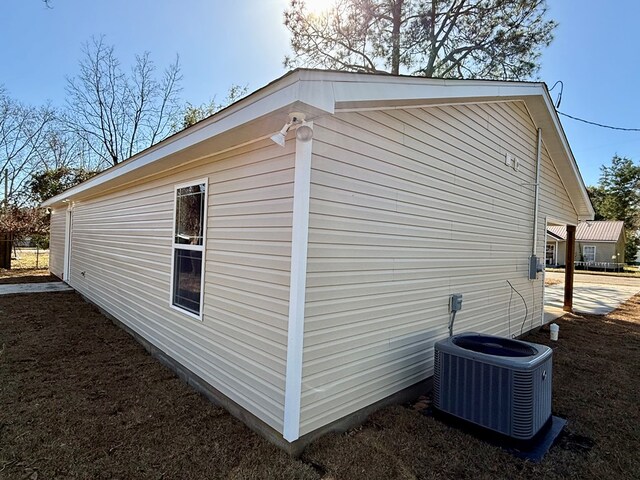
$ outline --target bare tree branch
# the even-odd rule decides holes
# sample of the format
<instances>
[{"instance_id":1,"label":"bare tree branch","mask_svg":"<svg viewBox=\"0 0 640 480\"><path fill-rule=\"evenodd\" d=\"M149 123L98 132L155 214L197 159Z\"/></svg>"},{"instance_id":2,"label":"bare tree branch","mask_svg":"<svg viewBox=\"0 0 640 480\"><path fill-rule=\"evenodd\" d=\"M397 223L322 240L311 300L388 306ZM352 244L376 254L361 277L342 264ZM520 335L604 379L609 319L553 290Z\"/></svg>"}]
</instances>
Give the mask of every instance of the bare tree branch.
<instances>
[{"instance_id":1,"label":"bare tree branch","mask_svg":"<svg viewBox=\"0 0 640 480\"><path fill-rule=\"evenodd\" d=\"M96 162L106 162L115 165L172 134L180 113L178 102L181 78L178 58L169 66L160 80L155 79L156 68L148 52L136 56L134 65L129 75L123 71L112 47L105 43L103 36L85 44L83 57L80 62L80 74L67 80L68 103L67 125L88 142L87 149L97 157Z\"/></svg>"},{"instance_id":2,"label":"bare tree branch","mask_svg":"<svg viewBox=\"0 0 640 480\"><path fill-rule=\"evenodd\" d=\"M48 106L37 108L26 106L10 98L2 88L0 90L0 172L6 171L8 175L8 189L6 203L14 204L19 201L21 189L30 178L30 175L41 167L41 159L39 154L43 149L46 142L47 127L55 120L55 112Z\"/></svg>"},{"instance_id":3,"label":"bare tree branch","mask_svg":"<svg viewBox=\"0 0 640 480\"><path fill-rule=\"evenodd\" d=\"M291 33L292 55L285 58L285 67L319 67L364 72L410 73L425 76L506 79L525 79L535 75L539 68L541 49L551 43L556 23L546 19L546 0L335 0L334 4L324 12L314 13L307 10L304 0L293 0L284 13L284 23Z\"/></svg>"}]
</instances>

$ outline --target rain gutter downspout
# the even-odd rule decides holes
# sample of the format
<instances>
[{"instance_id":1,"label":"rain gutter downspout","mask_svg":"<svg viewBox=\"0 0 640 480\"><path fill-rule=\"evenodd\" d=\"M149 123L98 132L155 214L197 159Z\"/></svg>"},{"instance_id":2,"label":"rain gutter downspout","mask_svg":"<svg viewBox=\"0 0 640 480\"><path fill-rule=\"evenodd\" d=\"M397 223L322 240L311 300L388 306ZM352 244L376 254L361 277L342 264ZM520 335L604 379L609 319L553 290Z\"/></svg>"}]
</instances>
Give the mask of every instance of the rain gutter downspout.
<instances>
[{"instance_id":1,"label":"rain gutter downspout","mask_svg":"<svg viewBox=\"0 0 640 480\"><path fill-rule=\"evenodd\" d=\"M537 252L538 230L538 222L540 187L541 163L542 151L541 153L542 145L542 132L539 127L537 130L537 150L536 173L535 184L534 182L535 190L534 211L533 220L534 218L533 233L533 238L532 255L536 256Z\"/></svg>"}]
</instances>

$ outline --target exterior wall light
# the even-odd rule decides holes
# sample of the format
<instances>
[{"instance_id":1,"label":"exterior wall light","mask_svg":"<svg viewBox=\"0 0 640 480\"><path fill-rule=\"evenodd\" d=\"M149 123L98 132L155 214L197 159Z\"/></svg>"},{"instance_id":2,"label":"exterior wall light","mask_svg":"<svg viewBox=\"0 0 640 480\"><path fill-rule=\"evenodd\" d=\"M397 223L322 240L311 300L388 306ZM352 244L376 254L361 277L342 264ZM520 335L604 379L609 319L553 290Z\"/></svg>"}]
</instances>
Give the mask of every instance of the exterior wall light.
<instances>
[{"instance_id":1,"label":"exterior wall light","mask_svg":"<svg viewBox=\"0 0 640 480\"><path fill-rule=\"evenodd\" d=\"M313 131L310 125L305 122L305 113L293 112L289 114L289 120L279 132L270 137L273 142L283 147L285 146L285 140L287 132L293 127L296 128L296 137L301 141L305 142L310 140L313 136Z\"/></svg>"}]
</instances>

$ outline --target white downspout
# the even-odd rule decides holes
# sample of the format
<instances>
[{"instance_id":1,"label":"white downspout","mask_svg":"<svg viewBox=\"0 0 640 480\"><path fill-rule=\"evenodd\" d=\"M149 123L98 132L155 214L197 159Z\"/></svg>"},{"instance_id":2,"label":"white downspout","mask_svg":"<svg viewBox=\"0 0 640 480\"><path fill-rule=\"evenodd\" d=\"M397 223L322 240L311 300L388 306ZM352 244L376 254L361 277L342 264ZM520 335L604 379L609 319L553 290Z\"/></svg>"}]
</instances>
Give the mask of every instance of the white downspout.
<instances>
[{"instance_id":1,"label":"white downspout","mask_svg":"<svg viewBox=\"0 0 640 480\"><path fill-rule=\"evenodd\" d=\"M542 132L539 127L537 130L537 151L536 172L536 176L534 185L535 189L534 212L533 218L534 222L533 231L533 238L532 255L536 256L537 252L538 230L539 197L540 187L541 163L542 151L541 153L542 143Z\"/></svg>"}]
</instances>

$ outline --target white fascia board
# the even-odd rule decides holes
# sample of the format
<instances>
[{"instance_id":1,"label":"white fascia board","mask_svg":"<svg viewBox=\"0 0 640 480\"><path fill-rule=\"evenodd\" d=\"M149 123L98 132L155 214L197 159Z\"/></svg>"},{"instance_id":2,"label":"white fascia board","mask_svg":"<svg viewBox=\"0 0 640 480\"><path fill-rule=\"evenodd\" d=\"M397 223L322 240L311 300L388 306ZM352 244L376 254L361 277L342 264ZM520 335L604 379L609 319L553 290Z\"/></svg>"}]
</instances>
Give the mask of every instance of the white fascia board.
<instances>
[{"instance_id":1,"label":"white fascia board","mask_svg":"<svg viewBox=\"0 0 640 480\"><path fill-rule=\"evenodd\" d=\"M299 101L306 103L329 113L333 113L333 106L331 84L326 82L300 82L299 75L294 74L268 86L255 97L247 97L246 101L240 101L227 111L223 111L212 117L210 123L205 120L203 126L195 125L140 153L128 160L65 192L42 203L42 207L50 206L138 169L206 140L231 130L260 117Z\"/></svg>"},{"instance_id":2,"label":"white fascia board","mask_svg":"<svg viewBox=\"0 0 640 480\"><path fill-rule=\"evenodd\" d=\"M579 220L593 220L596 216L581 175L565 134L553 103L546 89L543 89L543 98L548 111L563 148L565 152L574 176L578 182L580 191L582 195L582 199L586 207L588 212L586 215L579 212Z\"/></svg>"},{"instance_id":3,"label":"white fascia board","mask_svg":"<svg viewBox=\"0 0 640 480\"><path fill-rule=\"evenodd\" d=\"M432 79L383 75L369 75L353 73L298 70L284 76L255 93L202 122L144 151L130 159L67 191L44 202L43 207L50 206L190 147L240 126L255 119L298 102L309 105L314 114L333 113L343 105L383 107L387 104L450 103L465 99L476 102L515 99L525 100L542 98L560 144L566 155L570 170L577 180L583 203L587 209L577 213L589 220L594 214L583 182L549 95L542 83Z\"/></svg>"},{"instance_id":4,"label":"white fascia board","mask_svg":"<svg viewBox=\"0 0 640 480\"><path fill-rule=\"evenodd\" d=\"M312 144L313 140L305 142L296 139L292 232L291 255L287 354L285 380L285 394L283 432L283 438L290 442L299 439L302 384L304 325L308 240L311 172Z\"/></svg>"},{"instance_id":5,"label":"white fascia board","mask_svg":"<svg viewBox=\"0 0 640 480\"><path fill-rule=\"evenodd\" d=\"M299 84L299 89L298 93L300 101L327 113L334 113L336 100L335 101L334 82L332 82L321 80L301 80Z\"/></svg>"},{"instance_id":6,"label":"white fascia board","mask_svg":"<svg viewBox=\"0 0 640 480\"><path fill-rule=\"evenodd\" d=\"M510 84L492 82L472 83L463 84L445 81L422 83L410 82L403 78L399 78L395 81L391 79L386 83L374 82L334 82L335 103L352 103L413 101L421 99L430 100L440 100L470 98L488 98L521 97L540 95L543 91L542 84L526 84L522 83Z\"/></svg>"}]
</instances>

